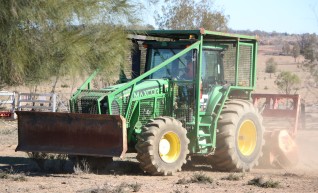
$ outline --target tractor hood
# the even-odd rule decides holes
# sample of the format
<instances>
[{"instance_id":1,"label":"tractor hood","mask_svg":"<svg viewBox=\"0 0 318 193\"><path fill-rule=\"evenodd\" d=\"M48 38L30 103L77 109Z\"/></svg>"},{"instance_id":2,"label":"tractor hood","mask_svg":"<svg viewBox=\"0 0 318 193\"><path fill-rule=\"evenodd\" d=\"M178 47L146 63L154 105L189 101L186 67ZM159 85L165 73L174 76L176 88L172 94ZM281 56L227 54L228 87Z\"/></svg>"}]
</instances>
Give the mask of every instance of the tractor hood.
<instances>
[{"instance_id":1,"label":"tractor hood","mask_svg":"<svg viewBox=\"0 0 318 193\"><path fill-rule=\"evenodd\" d=\"M103 103L106 109L106 114L115 115L121 115L125 116L127 109L129 110L130 106L128 106L136 101L139 101L144 99L153 98L162 95L168 91L169 79L152 79L150 80L144 80L140 82L134 86L130 86L129 82L127 83L115 85L102 89L108 93L109 93L105 99Z\"/></svg>"},{"instance_id":2,"label":"tractor hood","mask_svg":"<svg viewBox=\"0 0 318 193\"><path fill-rule=\"evenodd\" d=\"M164 92L164 88L168 88L169 80L167 79L152 79L150 80L146 80L142 81L135 86L132 93L132 97L135 98L150 96L154 94L160 94ZM131 90L132 86L128 88L123 90L122 89L120 88L124 88L126 84L130 84L128 83L123 83L121 84L114 85L104 88L106 89L101 89L106 91L111 92L110 95L114 94L116 95L120 95L124 97L129 97ZM123 91L119 92L115 92L118 90L121 90Z\"/></svg>"}]
</instances>

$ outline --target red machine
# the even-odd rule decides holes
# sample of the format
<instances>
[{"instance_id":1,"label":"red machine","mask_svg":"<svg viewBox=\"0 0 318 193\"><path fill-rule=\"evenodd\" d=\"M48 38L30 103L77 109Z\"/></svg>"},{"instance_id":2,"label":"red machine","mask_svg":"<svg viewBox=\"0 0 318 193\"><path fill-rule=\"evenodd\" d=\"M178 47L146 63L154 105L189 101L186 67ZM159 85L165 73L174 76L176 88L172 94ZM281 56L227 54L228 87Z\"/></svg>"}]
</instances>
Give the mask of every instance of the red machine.
<instances>
[{"instance_id":1,"label":"red machine","mask_svg":"<svg viewBox=\"0 0 318 193\"><path fill-rule=\"evenodd\" d=\"M263 122L266 129L265 135L265 139L264 154L260 162L260 167L267 167L284 168L293 166L297 164L298 160L298 150L297 145L294 140L299 126L300 104L300 99L299 95L271 94L253 94L252 96L254 105L258 107L264 119Z\"/></svg>"},{"instance_id":2,"label":"red machine","mask_svg":"<svg viewBox=\"0 0 318 193\"><path fill-rule=\"evenodd\" d=\"M0 91L0 118L12 118L14 117L15 105L15 95L14 91L13 93L5 91ZM6 107L6 106L10 106L9 109L7 108ZM3 107L5 108L2 108Z\"/></svg>"},{"instance_id":3,"label":"red machine","mask_svg":"<svg viewBox=\"0 0 318 193\"><path fill-rule=\"evenodd\" d=\"M4 111L0 111L0 117L11 117L12 115L12 113L10 112Z\"/></svg>"}]
</instances>

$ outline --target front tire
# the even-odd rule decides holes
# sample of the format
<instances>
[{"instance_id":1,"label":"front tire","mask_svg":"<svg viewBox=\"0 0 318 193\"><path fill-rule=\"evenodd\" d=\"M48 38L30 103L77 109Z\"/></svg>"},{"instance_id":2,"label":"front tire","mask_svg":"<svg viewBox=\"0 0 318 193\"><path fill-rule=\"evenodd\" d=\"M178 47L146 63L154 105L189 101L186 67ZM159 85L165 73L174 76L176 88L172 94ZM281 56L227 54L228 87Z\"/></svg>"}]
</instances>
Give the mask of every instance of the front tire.
<instances>
[{"instance_id":1,"label":"front tire","mask_svg":"<svg viewBox=\"0 0 318 193\"><path fill-rule=\"evenodd\" d=\"M174 118L168 117L159 117L149 122L142 128L142 132L138 137L138 142L136 145L137 155L137 159L140 163L140 166L142 170L152 175L171 175L177 171L181 171L182 165L186 163L186 157L189 152L188 148L189 140L186 135L187 133L186 129L182 127L182 123Z\"/></svg>"},{"instance_id":2,"label":"front tire","mask_svg":"<svg viewBox=\"0 0 318 193\"><path fill-rule=\"evenodd\" d=\"M258 165L258 161L262 154L262 147L265 143L263 137L264 129L262 125L262 118L258 112L250 102L243 100L231 100L225 104L218 122L218 132L216 138L216 148L215 155L212 156L212 167L217 170L222 171L248 171L253 167Z\"/></svg>"}]
</instances>

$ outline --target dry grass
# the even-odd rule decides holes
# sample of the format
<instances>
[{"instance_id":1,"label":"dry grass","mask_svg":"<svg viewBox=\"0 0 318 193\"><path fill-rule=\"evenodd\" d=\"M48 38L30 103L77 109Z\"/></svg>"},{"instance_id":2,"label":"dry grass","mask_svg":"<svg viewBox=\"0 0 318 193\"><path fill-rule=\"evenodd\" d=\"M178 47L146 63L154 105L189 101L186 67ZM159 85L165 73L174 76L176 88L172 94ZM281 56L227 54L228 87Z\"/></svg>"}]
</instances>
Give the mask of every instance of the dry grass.
<instances>
[{"instance_id":1,"label":"dry grass","mask_svg":"<svg viewBox=\"0 0 318 193\"><path fill-rule=\"evenodd\" d=\"M231 173L227 176L220 179L222 180L237 181L238 181L244 178L245 174L246 173L241 174L237 174Z\"/></svg>"},{"instance_id":2,"label":"dry grass","mask_svg":"<svg viewBox=\"0 0 318 193\"><path fill-rule=\"evenodd\" d=\"M27 181L26 174L22 172L19 173L19 172L14 171L12 167L10 169L5 171L1 170L0 171L0 179L6 179L14 181Z\"/></svg>"},{"instance_id":3,"label":"dry grass","mask_svg":"<svg viewBox=\"0 0 318 193\"><path fill-rule=\"evenodd\" d=\"M80 160L80 163L76 163L73 168L74 172L76 175L87 174L91 173L91 170L88 162L84 159Z\"/></svg>"},{"instance_id":4,"label":"dry grass","mask_svg":"<svg viewBox=\"0 0 318 193\"><path fill-rule=\"evenodd\" d=\"M11 135L14 131L15 130L9 129L1 129L0 131L0 135Z\"/></svg>"},{"instance_id":5,"label":"dry grass","mask_svg":"<svg viewBox=\"0 0 318 193\"><path fill-rule=\"evenodd\" d=\"M248 180L248 185L252 185L264 188L279 188L280 186L280 182L276 181L275 181L271 179L268 180L263 177L257 177L253 179L249 181Z\"/></svg>"},{"instance_id":6,"label":"dry grass","mask_svg":"<svg viewBox=\"0 0 318 193\"><path fill-rule=\"evenodd\" d=\"M200 173L196 173L189 179L183 178L178 180L177 183L177 184L181 184L196 183L205 183L203 184L211 183L209 184L213 183L213 179L205 174L201 172Z\"/></svg>"},{"instance_id":7,"label":"dry grass","mask_svg":"<svg viewBox=\"0 0 318 193\"><path fill-rule=\"evenodd\" d=\"M187 184L191 182L185 178L182 178L178 180L176 184Z\"/></svg>"},{"instance_id":8,"label":"dry grass","mask_svg":"<svg viewBox=\"0 0 318 193\"><path fill-rule=\"evenodd\" d=\"M102 187L100 187L88 189L78 191L78 192L83 193L123 193L134 192L138 192L141 188L141 184L136 182L137 183L129 183L123 182L117 186L113 186L109 184L104 184L104 186Z\"/></svg>"},{"instance_id":9,"label":"dry grass","mask_svg":"<svg viewBox=\"0 0 318 193\"><path fill-rule=\"evenodd\" d=\"M300 177L300 175L292 173L287 172L283 174L283 176L290 177Z\"/></svg>"},{"instance_id":10,"label":"dry grass","mask_svg":"<svg viewBox=\"0 0 318 193\"><path fill-rule=\"evenodd\" d=\"M65 172L67 170L66 167L67 159L68 159L66 154L60 154L44 153L32 152L28 152L28 157L32 159L35 163L36 162L41 171L43 171L55 173Z\"/></svg>"},{"instance_id":11,"label":"dry grass","mask_svg":"<svg viewBox=\"0 0 318 193\"><path fill-rule=\"evenodd\" d=\"M8 173L1 170L0 171L0 179L8 179L9 178L9 174Z\"/></svg>"},{"instance_id":12,"label":"dry grass","mask_svg":"<svg viewBox=\"0 0 318 193\"><path fill-rule=\"evenodd\" d=\"M194 183L212 183L213 181L213 179L205 174L203 173L195 173L191 178L191 182Z\"/></svg>"}]
</instances>

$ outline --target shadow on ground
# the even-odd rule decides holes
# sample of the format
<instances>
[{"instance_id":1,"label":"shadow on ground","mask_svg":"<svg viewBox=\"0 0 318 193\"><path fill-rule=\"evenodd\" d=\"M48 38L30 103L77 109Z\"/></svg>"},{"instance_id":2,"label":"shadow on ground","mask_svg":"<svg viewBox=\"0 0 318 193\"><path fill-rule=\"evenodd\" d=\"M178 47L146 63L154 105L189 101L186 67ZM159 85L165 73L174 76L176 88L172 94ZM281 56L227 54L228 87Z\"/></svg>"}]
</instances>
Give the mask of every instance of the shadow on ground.
<instances>
[{"instance_id":1,"label":"shadow on ground","mask_svg":"<svg viewBox=\"0 0 318 193\"><path fill-rule=\"evenodd\" d=\"M16 169L25 169L34 164L32 160L28 158L20 157L14 157L4 156L0 156L0 170L5 170L13 168Z\"/></svg>"},{"instance_id":2,"label":"shadow on ground","mask_svg":"<svg viewBox=\"0 0 318 193\"><path fill-rule=\"evenodd\" d=\"M96 169L84 168L73 162L67 159L35 159L22 157L18 157L0 156L0 171L7 171L11 170L19 172L28 173L33 176L40 176L54 174L68 174L89 173L93 173L99 175L130 175L134 176L139 175L148 175L141 170L137 161L137 160L130 158L125 160L115 159L111 162L106 165L101 163L103 166ZM183 171L213 171L213 170L210 164L206 163L206 159L203 158L199 159L193 159L188 161L182 168Z\"/></svg>"},{"instance_id":3,"label":"shadow on ground","mask_svg":"<svg viewBox=\"0 0 318 193\"><path fill-rule=\"evenodd\" d=\"M102 175L144 175L144 173L139 167L138 162L127 160L115 160L104 167L103 168L91 169L89 167L84 170L84 168L80 168L77 164L69 160L53 159L35 159L20 157L16 157L0 156L0 171L12 171L19 172L28 173L33 176L40 176L52 174L63 174L67 173L71 174L73 173L75 174L80 172L83 173L92 173Z\"/></svg>"}]
</instances>

